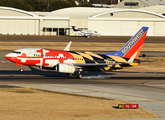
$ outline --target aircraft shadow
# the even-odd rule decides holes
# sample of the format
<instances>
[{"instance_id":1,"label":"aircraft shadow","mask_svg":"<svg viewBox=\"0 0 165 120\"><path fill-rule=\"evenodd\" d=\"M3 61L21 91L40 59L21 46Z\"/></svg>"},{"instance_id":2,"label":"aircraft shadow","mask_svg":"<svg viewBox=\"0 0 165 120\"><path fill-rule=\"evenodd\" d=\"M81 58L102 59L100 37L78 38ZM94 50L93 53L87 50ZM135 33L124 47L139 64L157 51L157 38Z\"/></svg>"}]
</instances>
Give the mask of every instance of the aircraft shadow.
<instances>
[{"instance_id":1,"label":"aircraft shadow","mask_svg":"<svg viewBox=\"0 0 165 120\"><path fill-rule=\"evenodd\" d=\"M26 76L35 75L40 75L46 77L52 77L59 76L57 77L64 76L64 74L63 73L59 73L54 71L48 71L50 70L47 71L43 70L45 71L41 70L40 70L30 66L27 66L32 70L29 71L25 70L22 72L18 70L0 70L0 75L28 75Z\"/></svg>"},{"instance_id":2,"label":"aircraft shadow","mask_svg":"<svg viewBox=\"0 0 165 120\"><path fill-rule=\"evenodd\" d=\"M151 76L149 75L153 73L149 73L144 76L140 76L135 73L137 72L128 72L116 71L118 72L113 71L112 73L108 72L86 72L82 71L83 78L81 79L96 79L100 80L103 79L120 80L143 80L141 79L148 80L165 80L165 73L163 76L163 73L159 73L155 74L157 76ZM14 79L14 75L15 76L23 78L24 76L30 78L30 77L33 78L37 77L40 78L45 79L49 78L58 79L78 79L77 74L77 72L76 72L71 76L73 77L69 77L64 73L60 73L55 71L49 70L43 70L39 69L29 66L28 67L32 70L30 71L25 71L21 72L17 70L0 70L0 75L3 75L0 78L0 79L3 78L11 77L11 75ZM128 73L133 74L133 76L128 74L129 75L120 76L120 73ZM158 75L161 74L161 76ZM7 76L4 76L5 75ZM42 77L43 75L43 78Z\"/></svg>"},{"instance_id":3,"label":"aircraft shadow","mask_svg":"<svg viewBox=\"0 0 165 120\"><path fill-rule=\"evenodd\" d=\"M28 71L30 70L27 71L25 70L22 72L18 70L0 70L0 75L17 75L15 76L20 75L25 75L29 77L32 76L34 77L34 75L39 75L45 77L56 77L60 78L58 77L72 79L77 78L77 74L79 73L75 72L72 76L74 77L68 77L65 73L61 73L51 70L44 70L38 69L34 67L30 66L27 66L32 70ZM96 72L86 72L82 71L82 74L86 76L91 75L99 76L100 75L113 75L112 73Z\"/></svg>"}]
</instances>

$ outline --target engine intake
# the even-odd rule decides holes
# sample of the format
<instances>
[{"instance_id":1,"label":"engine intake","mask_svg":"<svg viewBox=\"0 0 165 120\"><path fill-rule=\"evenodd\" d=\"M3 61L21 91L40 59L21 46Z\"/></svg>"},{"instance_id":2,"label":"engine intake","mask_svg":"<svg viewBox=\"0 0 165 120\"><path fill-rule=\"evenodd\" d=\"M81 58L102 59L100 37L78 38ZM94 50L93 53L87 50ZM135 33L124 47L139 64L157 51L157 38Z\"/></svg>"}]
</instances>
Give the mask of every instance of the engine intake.
<instances>
[{"instance_id":1,"label":"engine intake","mask_svg":"<svg viewBox=\"0 0 165 120\"><path fill-rule=\"evenodd\" d=\"M56 67L57 72L68 73L74 73L75 71L75 67L73 65L69 64L58 64Z\"/></svg>"}]
</instances>

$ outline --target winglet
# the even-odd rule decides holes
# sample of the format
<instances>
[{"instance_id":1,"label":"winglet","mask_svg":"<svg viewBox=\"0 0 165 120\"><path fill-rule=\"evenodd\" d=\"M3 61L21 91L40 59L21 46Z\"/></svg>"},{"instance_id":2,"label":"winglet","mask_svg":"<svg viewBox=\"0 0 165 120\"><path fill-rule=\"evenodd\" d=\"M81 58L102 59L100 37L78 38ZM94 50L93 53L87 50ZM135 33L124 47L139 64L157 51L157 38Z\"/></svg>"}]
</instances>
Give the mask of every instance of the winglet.
<instances>
[{"instance_id":1,"label":"winglet","mask_svg":"<svg viewBox=\"0 0 165 120\"><path fill-rule=\"evenodd\" d=\"M67 51L69 51L72 41L70 41L67 46L66 46L64 50Z\"/></svg>"},{"instance_id":2,"label":"winglet","mask_svg":"<svg viewBox=\"0 0 165 120\"><path fill-rule=\"evenodd\" d=\"M133 62L138 52L135 52L133 56L132 54L132 57L126 62L129 64Z\"/></svg>"}]
</instances>

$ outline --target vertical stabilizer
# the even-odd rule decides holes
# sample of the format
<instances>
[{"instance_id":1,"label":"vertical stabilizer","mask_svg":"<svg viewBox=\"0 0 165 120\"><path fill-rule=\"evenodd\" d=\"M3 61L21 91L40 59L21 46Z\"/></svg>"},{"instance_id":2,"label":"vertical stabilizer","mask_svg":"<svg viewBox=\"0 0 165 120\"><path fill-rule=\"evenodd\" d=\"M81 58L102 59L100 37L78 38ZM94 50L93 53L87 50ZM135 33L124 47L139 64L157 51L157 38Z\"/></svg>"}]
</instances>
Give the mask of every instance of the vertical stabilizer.
<instances>
[{"instance_id":1,"label":"vertical stabilizer","mask_svg":"<svg viewBox=\"0 0 165 120\"><path fill-rule=\"evenodd\" d=\"M142 27L127 43L118 51L109 53L106 53L106 55L111 55L118 56L126 58L131 58L133 54L134 55L136 51L137 53L137 54L135 58L136 59L137 59L139 55L143 44L148 30L150 28L146 27Z\"/></svg>"},{"instance_id":2,"label":"vertical stabilizer","mask_svg":"<svg viewBox=\"0 0 165 120\"><path fill-rule=\"evenodd\" d=\"M81 31L75 28L77 26L71 26L74 32Z\"/></svg>"}]
</instances>

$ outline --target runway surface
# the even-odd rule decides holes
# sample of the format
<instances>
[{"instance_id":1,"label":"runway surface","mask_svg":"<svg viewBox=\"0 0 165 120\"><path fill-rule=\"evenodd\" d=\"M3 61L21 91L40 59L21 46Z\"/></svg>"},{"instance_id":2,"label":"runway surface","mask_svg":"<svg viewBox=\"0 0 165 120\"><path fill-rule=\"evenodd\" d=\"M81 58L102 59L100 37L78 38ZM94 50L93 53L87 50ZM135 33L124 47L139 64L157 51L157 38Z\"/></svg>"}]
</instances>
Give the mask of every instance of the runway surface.
<instances>
[{"instance_id":1,"label":"runway surface","mask_svg":"<svg viewBox=\"0 0 165 120\"><path fill-rule=\"evenodd\" d=\"M131 102L132 103L139 104L139 107L143 108L159 116L161 118L153 119L154 120L164 120L165 118L165 74L163 73L138 73L124 72L120 72L100 73L94 72L84 73L84 77L83 79L79 79L75 77L71 78L64 75L66 74L57 73L53 71L53 72L40 72L36 70L20 72L15 70L9 70L5 71L1 70L0 73L0 86L11 87L11 86L20 87L25 87L52 91L79 95L97 97L101 98L114 99L122 100ZM151 120L149 119L139 119L142 120Z\"/></svg>"},{"instance_id":2,"label":"runway surface","mask_svg":"<svg viewBox=\"0 0 165 120\"><path fill-rule=\"evenodd\" d=\"M143 83L150 84L165 84L165 74L163 73L141 73L123 72L117 71L119 72L108 72L104 73L96 72L87 72L89 73L82 72L83 76L82 80L76 77L76 73L72 75L74 76L72 77L68 77L64 74L62 73L58 73L54 71L41 71L37 69L35 70L29 71L25 71L21 72L17 70L0 70L0 84L44 84L139 84Z\"/></svg>"},{"instance_id":3,"label":"runway surface","mask_svg":"<svg viewBox=\"0 0 165 120\"><path fill-rule=\"evenodd\" d=\"M69 77L62 73L58 73L54 71L46 71L31 67L25 66L23 72L18 71L19 67L14 65L11 63L0 63L0 87L9 87L13 86L20 87L27 87L39 89L48 90L65 93L81 95L97 97L102 98L115 99L127 101L134 103L139 104L139 106L157 115L162 118L154 119L155 120L165 120L165 73L155 73L133 72L124 72L118 71L102 73L103 72L83 72L83 79L78 79L74 73L73 78ZM143 119L146 120L151 120L149 119Z\"/></svg>"},{"instance_id":4,"label":"runway surface","mask_svg":"<svg viewBox=\"0 0 165 120\"><path fill-rule=\"evenodd\" d=\"M127 101L134 103L139 104L140 107L152 112L161 118L155 119L139 119L142 120L165 120L165 73L154 73L134 72L126 72L116 71L103 73L101 72L83 72L83 79L78 79L74 73L73 78L69 77L62 73L58 73L54 71L50 71L40 70L39 68L33 67L24 66L24 71L22 72L18 71L19 67L14 65L11 63L0 63L0 87L8 86L9 87L13 86L20 87L24 87L40 89L72 94L90 96L102 98L115 99Z\"/></svg>"}]
</instances>

